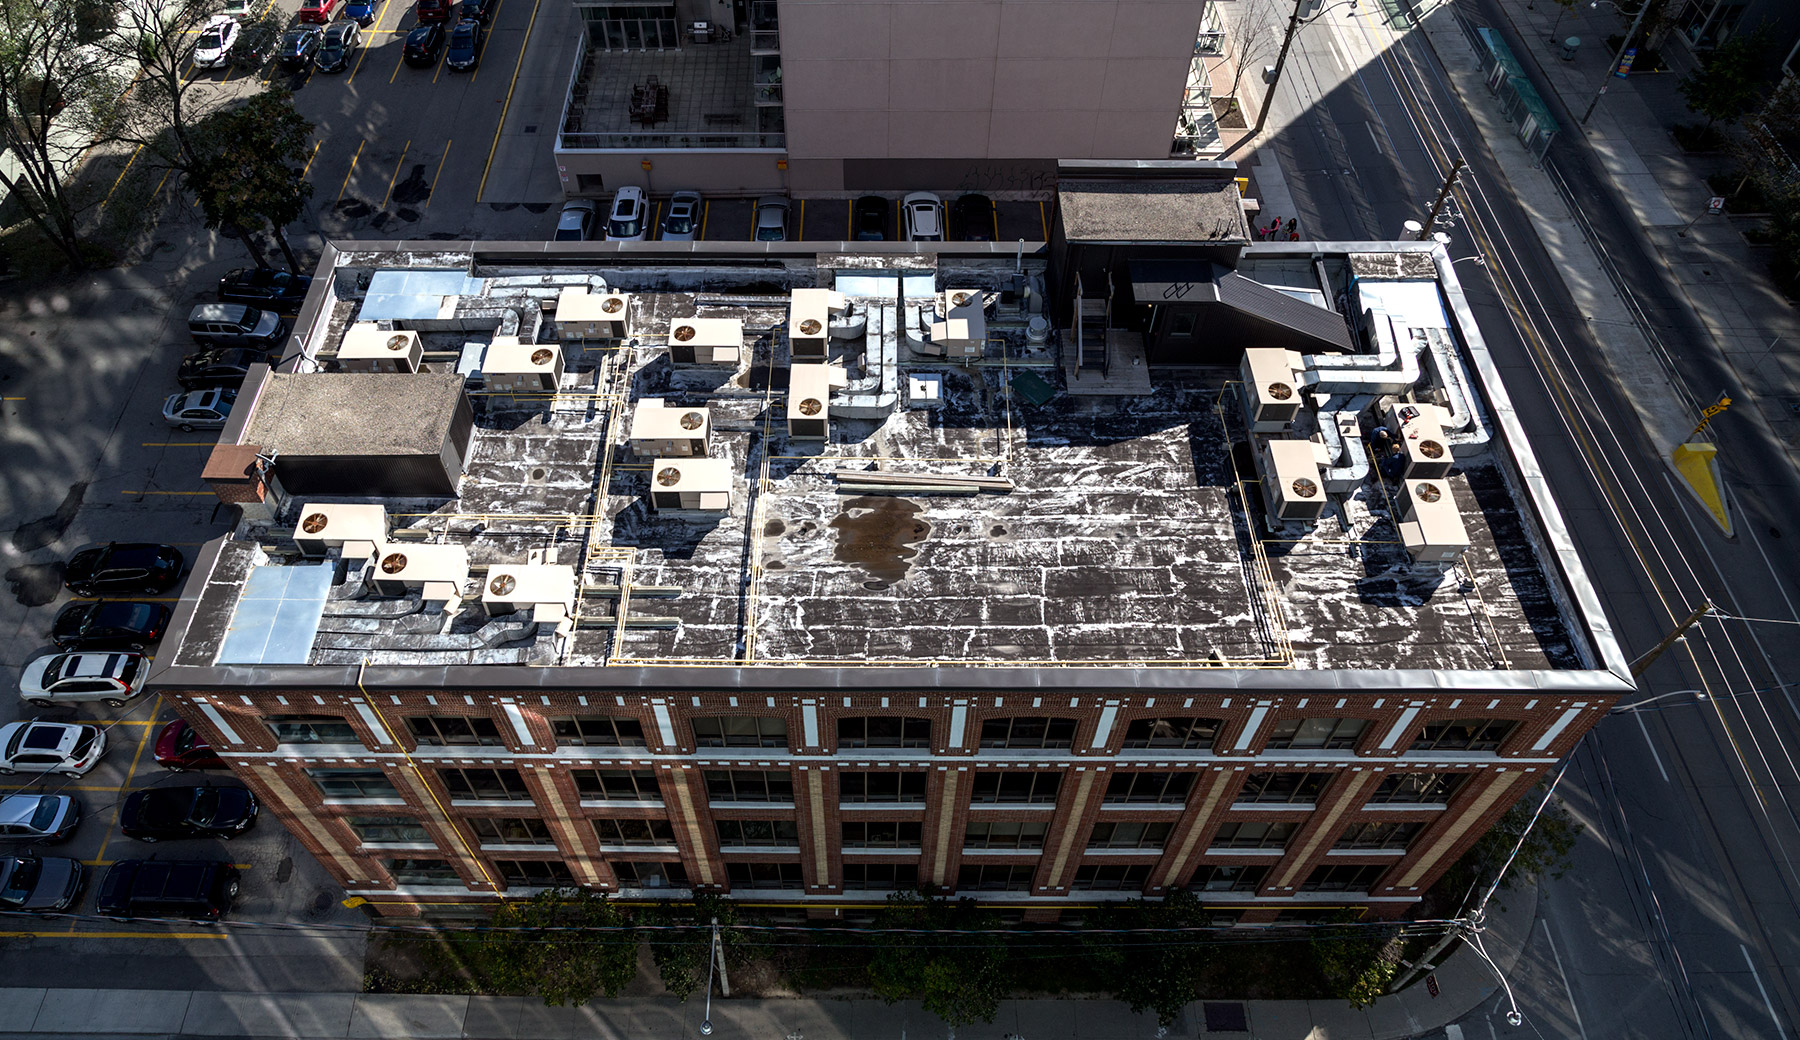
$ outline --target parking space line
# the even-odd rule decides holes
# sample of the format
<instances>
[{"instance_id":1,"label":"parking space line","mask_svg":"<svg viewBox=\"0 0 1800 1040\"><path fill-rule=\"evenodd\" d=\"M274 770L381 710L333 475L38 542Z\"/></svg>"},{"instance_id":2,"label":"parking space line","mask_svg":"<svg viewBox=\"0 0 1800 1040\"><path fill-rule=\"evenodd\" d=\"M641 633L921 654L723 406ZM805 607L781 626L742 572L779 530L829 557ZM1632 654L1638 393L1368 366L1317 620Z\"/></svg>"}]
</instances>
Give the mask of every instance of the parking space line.
<instances>
[{"instance_id":1,"label":"parking space line","mask_svg":"<svg viewBox=\"0 0 1800 1040\"><path fill-rule=\"evenodd\" d=\"M806 199L801 199L800 204L798 225L796 228L796 241L804 241L804 218Z\"/></svg>"},{"instance_id":2,"label":"parking space line","mask_svg":"<svg viewBox=\"0 0 1800 1040\"><path fill-rule=\"evenodd\" d=\"M478 205L484 200L485 190L500 137L503 131L523 62L535 24L535 19L543 0L534 0L534 6L503 105L502 111L488 155L475 201Z\"/></svg>"},{"instance_id":3,"label":"parking space line","mask_svg":"<svg viewBox=\"0 0 1800 1040\"><path fill-rule=\"evenodd\" d=\"M347 190L348 182L354 172L355 167L360 157L361 152L366 143L366 139L359 143L357 150L347 171L339 193L335 201L341 201L344 195Z\"/></svg>"},{"instance_id":4,"label":"parking space line","mask_svg":"<svg viewBox=\"0 0 1800 1040\"><path fill-rule=\"evenodd\" d=\"M309 156L302 173L302 180L305 180L310 170L310 168L319 151L322 144L322 140L316 141L313 149Z\"/></svg>"},{"instance_id":5,"label":"parking space line","mask_svg":"<svg viewBox=\"0 0 1800 1040\"><path fill-rule=\"evenodd\" d=\"M992 210L993 232L993 241L999 242L997 212L997 206Z\"/></svg>"},{"instance_id":6,"label":"parking space line","mask_svg":"<svg viewBox=\"0 0 1800 1040\"><path fill-rule=\"evenodd\" d=\"M435 196L435 189L453 139L447 139L440 160L439 166L434 174L429 192L425 202L425 208L429 209L432 200Z\"/></svg>"},{"instance_id":7,"label":"parking space line","mask_svg":"<svg viewBox=\"0 0 1800 1040\"><path fill-rule=\"evenodd\" d=\"M145 749L153 739L152 734L146 731L140 737L125 778L120 787L121 793L129 788L139 767ZM104 860L109 846L115 834L124 799L114 802L111 819L97 855L99 860ZM162 709L162 695L158 694L152 705L150 713L153 719Z\"/></svg>"},{"instance_id":8,"label":"parking space line","mask_svg":"<svg viewBox=\"0 0 1800 1040\"><path fill-rule=\"evenodd\" d=\"M660 236L660 215L662 204L659 200L654 206L652 220L648 228L646 228L646 240L650 240L653 231L658 236Z\"/></svg>"},{"instance_id":9,"label":"parking space line","mask_svg":"<svg viewBox=\"0 0 1800 1040\"><path fill-rule=\"evenodd\" d=\"M1041 224L1043 231L1043 241L1048 242L1049 238L1047 215L1047 211L1044 203L1039 200L1040 216Z\"/></svg>"},{"instance_id":10,"label":"parking space line","mask_svg":"<svg viewBox=\"0 0 1800 1040\"><path fill-rule=\"evenodd\" d=\"M99 204L99 208L104 209L112 196L115 192L144 146L140 144L133 152L112 185L107 194Z\"/></svg>"},{"instance_id":11,"label":"parking space line","mask_svg":"<svg viewBox=\"0 0 1800 1040\"><path fill-rule=\"evenodd\" d=\"M845 241L850 241L853 237L853 227L854 201L846 199L846 232Z\"/></svg>"},{"instance_id":12,"label":"parking space line","mask_svg":"<svg viewBox=\"0 0 1800 1040\"><path fill-rule=\"evenodd\" d=\"M701 241L706 239L707 220L710 212L710 199L703 204L702 226L699 237Z\"/></svg>"},{"instance_id":13,"label":"parking space line","mask_svg":"<svg viewBox=\"0 0 1800 1040\"><path fill-rule=\"evenodd\" d=\"M390 179L390 183L381 203L380 210L385 210L400 171L403 168L406 156L410 148L410 138L403 147L402 154Z\"/></svg>"}]
</instances>

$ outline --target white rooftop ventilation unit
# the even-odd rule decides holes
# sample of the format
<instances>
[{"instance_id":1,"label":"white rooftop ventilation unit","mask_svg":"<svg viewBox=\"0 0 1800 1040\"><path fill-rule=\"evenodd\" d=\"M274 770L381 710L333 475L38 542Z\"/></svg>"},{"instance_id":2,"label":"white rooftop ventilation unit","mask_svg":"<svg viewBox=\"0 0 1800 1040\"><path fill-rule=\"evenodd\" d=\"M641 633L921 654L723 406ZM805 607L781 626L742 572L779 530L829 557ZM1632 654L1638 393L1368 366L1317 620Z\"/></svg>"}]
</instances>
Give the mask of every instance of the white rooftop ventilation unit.
<instances>
[{"instance_id":1,"label":"white rooftop ventilation unit","mask_svg":"<svg viewBox=\"0 0 1800 1040\"><path fill-rule=\"evenodd\" d=\"M983 294L980 290L966 289L945 290L944 297L944 320L932 323L929 351L948 358L977 358L981 356L986 340L986 323Z\"/></svg>"},{"instance_id":2,"label":"white rooftop ventilation unit","mask_svg":"<svg viewBox=\"0 0 1800 1040\"><path fill-rule=\"evenodd\" d=\"M1390 405L1386 418L1386 425L1404 451L1407 461L1404 477L1408 479L1444 478L1448 476L1455 462L1440 422L1442 410L1436 405L1401 403Z\"/></svg>"},{"instance_id":3,"label":"white rooftop ventilation unit","mask_svg":"<svg viewBox=\"0 0 1800 1040\"><path fill-rule=\"evenodd\" d=\"M389 535L388 522L384 504L308 504L301 507L293 536L296 546L305 557L320 557L351 544L351 548L342 554L348 558L364 559L373 554L375 544L385 542Z\"/></svg>"},{"instance_id":4,"label":"white rooftop ventilation unit","mask_svg":"<svg viewBox=\"0 0 1800 1040\"><path fill-rule=\"evenodd\" d=\"M1397 524L1403 543L1415 562L1447 565L1456 561L1469 548L1470 542L1452 489L1445 479L1404 479L1397 507Z\"/></svg>"},{"instance_id":5,"label":"white rooftop ventilation unit","mask_svg":"<svg viewBox=\"0 0 1800 1040\"><path fill-rule=\"evenodd\" d=\"M482 608L489 616L501 616L531 609L535 623L560 624L573 615L576 596L576 577L572 566L540 563L498 564L490 566L482 586L481 599Z\"/></svg>"},{"instance_id":6,"label":"white rooftop ventilation unit","mask_svg":"<svg viewBox=\"0 0 1800 1040\"><path fill-rule=\"evenodd\" d=\"M678 365L738 365L743 342L743 320L736 318L677 318L672 321L669 339L671 361Z\"/></svg>"},{"instance_id":7,"label":"white rooftop ventilation unit","mask_svg":"<svg viewBox=\"0 0 1800 1040\"><path fill-rule=\"evenodd\" d=\"M368 584L378 596L403 596L418 589L427 607L453 611L461 601L462 591L469 577L467 549L460 545L406 542L378 544L372 558Z\"/></svg>"},{"instance_id":8,"label":"white rooftop ventilation unit","mask_svg":"<svg viewBox=\"0 0 1800 1040\"><path fill-rule=\"evenodd\" d=\"M1296 374L1304 370L1304 362L1299 352L1280 348L1247 348L1240 364L1240 376L1246 387L1246 417L1255 433L1284 433L1288 430L1301 411L1300 381Z\"/></svg>"},{"instance_id":9,"label":"white rooftop ventilation unit","mask_svg":"<svg viewBox=\"0 0 1800 1040\"><path fill-rule=\"evenodd\" d=\"M831 320L834 315L842 312L846 305L844 294L830 289L807 288L792 290L788 326L790 357L792 361L823 361L827 359Z\"/></svg>"},{"instance_id":10,"label":"white rooftop ventilation unit","mask_svg":"<svg viewBox=\"0 0 1800 1040\"><path fill-rule=\"evenodd\" d=\"M789 438L805 440L828 440L829 434L830 393L833 389L848 386L847 376L841 367L819 364L792 365L786 406Z\"/></svg>"},{"instance_id":11,"label":"white rooftop ventilation unit","mask_svg":"<svg viewBox=\"0 0 1800 1040\"><path fill-rule=\"evenodd\" d=\"M490 392L509 393L556 393L565 370L561 345L550 343L525 343L515 336L496 336L486 351L482 364L485 389Z\"/></svg>"},{"instance_id":12,"label":"white rooftop ventilation unit","mask_svg":"<svg viewBox=\"0 0 1800 1040\"><path fill-rule=\"evenodd\" d=\"M1327 501L1314 444L1310 441L1274 439L1264 442L1261 455L1262 469L1262 488L1266 505L1273 516L1281 520L1316 521L1322 514Z\"/></svg>"},{"instance_id":13,"label":"white rooftop ventilation unit","mask_svg":"<svg viewBox=\"0 0 1800 1040\"><path fill-rule=\"evenodd\" d=\"M647 398L638 400L634 409L629 437L629 445L632 453L640 458L669 457L706 457L710 452L710 414L706 407L670 407L661 399Z\"/></svg>"},{"instance_id":14,"label":"white rooftop ventilation unit","mask_svg":"<svg viewBox=\"0 0 1800 1040\"><path fill-rule=\"evenodd\" d=\"M594 294L584 287L570 287L562 288L558 297L555 320L559 339L626 339L631 335L630 312L630 297L626 294L614 293Z\"/></svg>"},{"instance_id":15,"label":"white rooftop ventilation unit","mask_svg":"<svg viewBox=\"0 0 1800 1040\"><path fill-rule=\"evenodd\" d=\"M684 459L655 459L651 467L651 505L656 511L679 510L694 510L710 512L726 512L730 510L733 481L729 460L688 458Z\"/></svg>"},{"instance_id":16,"label":"white rooftop ventilation unit","mask_svg":"<svg viewBox=\"0 0 1800 1040\"><path fill-rule=\"evenodd\" d=\"M421 339L416 331L383 329L373 322L358 322L346 331L340 343L337 358L340 370L346 372L415 373L419 370L423 352Z\"/></svg>"}]
</instances>

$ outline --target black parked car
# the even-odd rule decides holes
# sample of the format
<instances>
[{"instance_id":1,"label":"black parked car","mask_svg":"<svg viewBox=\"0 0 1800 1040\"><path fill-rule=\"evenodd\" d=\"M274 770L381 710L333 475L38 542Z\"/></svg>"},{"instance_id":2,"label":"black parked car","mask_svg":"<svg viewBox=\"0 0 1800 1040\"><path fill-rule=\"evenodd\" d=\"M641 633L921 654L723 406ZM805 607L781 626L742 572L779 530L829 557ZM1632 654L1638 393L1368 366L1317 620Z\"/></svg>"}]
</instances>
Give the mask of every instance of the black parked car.
<instances>
[{"instance_id":1,"label":"black parked car","mask_svg":"<svg viewBox=\"0 0 1800 1040\"><path fill-rule=\"evenodd\" d=\"M286 30L279 43L277 55L282 66L291 71L299 71L312 62L321 44L322 30L317 26L303 26Z\"/></svg>"},{"instance_id":2,"label":"black parked car","mask_svg":"<svg viewBox=\"0 0 1800 1040\"><path fill-rule=\"evenodd\" d=\"M52 641L62 650L139 650L161 638L170 614L169 608L161 604L123 601L69 603L56 617L51 634Z\"/></svg>"},{"instance_id":3,"label":"black parked car","mask_svg":"<svg viewBox=\"0 0 1800 1040\"><path fill-rule=\"evenodd\" d=\"M315 63L318 70L324 72L336 72L347 68L353 55L360 45L360 28L354 20L344 19L330 24L325 29Z\"/></svg>"},{"instance_id":4,"label":"black parked car","mask_svg":"<svg viewBox=\"0 0 1800 1040\"><path fill-rule=\"evenodd\" d=\"M449 34L445 63L451 70L464 71L474 68L479 62L482 27L480 22L466 18L456 24Z\"/></svg>"},{"instance_id":5,"label":"black parked car","mask_svg":"<svg viewBox=\"0 0 1800 1040\"><path fill-rule=\"evenodd\" d=\"M95 907L99 914L119 919L130 917L171 917L211 921L221 919L239 892L239 871L229 863L212 861L150 861L133 859L114 862L103 880Z\"/></svg>"},{"instance_id":6,"label":"black parked car","mask_svg":"<svg viewBox=\"0 0 1800 1040\"><path fill-rule=\"evenodd\" d=\"M416 67L429 67L434 64L443 48L445 36L443 24L436 22L419 25L408 33L403 48L403 58L407 64Z\"/></svg>"},{"instance_id":7,"label":"black parked car","mask_svg":"<svg viewBox=\"0 0 1800 1040\"><path fill-rule=\"evenodd\" d=\"M218 295L221 302L238 303L284 314L292 314L298 311L310 287L311 276L270 268L260 267L235 269L220 279Z\"/></svg>"},{"instance_id":8,"label":"black parked car","mask_svg":"<svg viewBox=\"0 0 1800 1040\"><path fill-rule=\"evenodd\" d=\"M463 0L460 9L460 17L464 19L471 19L487 24L495 5L493 0Z\"/></svg>"},{"instance_id":9,"label":"black parked car","mask_svg":"<svg viewBox=\"0 0 1800 1040\"><path fill-rule=\"evenodd\" d=\"M65 569L65 584L75 595L88 596L104 592L134 592L157 594L167 590L179 580L184 560L181 552L172 546L146 543L115 543L79 551L70 560Z\"/></svg>"},{"instance_id":10,"label":"black parked car","mask_svg":"<svg viewBox=\"0 0 1800 1040\"><path fill-rule=\"evenodd\" d=\"M149 788L131 793L124 802L119 819L120 831L127 836L148 842L188 838L214 837L228 839L243 833L254 825L259 810L253 794L245 788L199 786Z\"/></svg>"},{"instance_id":11,"label":"black parked car","mask_svg":"<svg viewBox=\"0 0 1800 1040\"><path fill-rule=\"evenodd\" d=\"M239 388L251 365L270 362L270 356L262 351L250 348L227 348L229 349L196 352L183 358L177 373L177 381L184 390L198 390L216 388Z\"/></svg>"},{"instance_id":12,"label":"black parked car","mask_svg":"<svg viewBox=\"0 0 1800 1040\"><path fill-rule=\"evenodd\" d=\"M888 199L873 195L856 198L853 209L854 239L860 241L880 241L886 239L886 231L889 226L891 207Z\"/></svg>"},{"instance_id":13,"label":"black parked car","mask_svg":"<svg viewBox=\"0 0 1800 1040\"><path fill-rule=\"evenodd\" d=\"M963 241L993 241L995 230L995 210L990 198L980 194L964 194L956 199L952 205L952 218Z\"/></svg>"}]
</instances>

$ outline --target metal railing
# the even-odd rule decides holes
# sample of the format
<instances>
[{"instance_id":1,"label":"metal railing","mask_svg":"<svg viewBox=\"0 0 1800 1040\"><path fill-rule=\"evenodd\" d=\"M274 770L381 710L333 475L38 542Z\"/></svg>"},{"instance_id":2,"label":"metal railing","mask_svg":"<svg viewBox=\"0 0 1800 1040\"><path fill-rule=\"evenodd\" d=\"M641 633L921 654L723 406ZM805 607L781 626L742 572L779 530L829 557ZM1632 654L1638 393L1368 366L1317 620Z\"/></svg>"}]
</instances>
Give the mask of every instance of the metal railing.
<instances>
[{"instance_id":1,"label":"metal railing","mask_svg":"<svg viewBox=\"0 0 1800 1040\"><path fill-rule=\"evenodd\" d=\"M785 150L785 133L739 132L716 133L675 131L665 132L578 132L559 133L557 146L559 151L605 150L636 150L651 149L684 150L744 149Z\"/></svg>"},{"instance_id":2,"label":"metal railing","mask_svg":"<svg viewBox=\"0 0 1800 1040\"><path fill-rule=\"evenodd\" d=\"M1224 54L1226 35L1223 31L1201 32L1196 39L1194 51L1195 56L1218 56Z\"/></svg>"}]
</instances>

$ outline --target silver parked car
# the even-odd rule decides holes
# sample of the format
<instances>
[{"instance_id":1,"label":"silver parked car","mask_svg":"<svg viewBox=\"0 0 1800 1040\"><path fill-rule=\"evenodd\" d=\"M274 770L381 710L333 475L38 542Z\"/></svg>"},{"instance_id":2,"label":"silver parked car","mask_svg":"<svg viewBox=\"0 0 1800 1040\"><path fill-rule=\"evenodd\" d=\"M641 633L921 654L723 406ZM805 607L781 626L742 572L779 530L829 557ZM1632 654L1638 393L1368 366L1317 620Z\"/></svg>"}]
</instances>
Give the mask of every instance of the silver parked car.
<instances>
[{"instance_id":1,"label":"silver parked car","mask_svg":"<svg viewBox=\"0 0 1800 1040\"><path fill-rule=\"evenodd\" d=\"M77 799L68 795L15 794L0 800L0 840L29 840L41 843L52 843L64 840L73 832L80 820L81 806Z\"/></svg>"},{"instance_id":2,"label":"silver parked car","mask_svg":"<svg viewBox=\"0 0 1800 1040\"><path fill-rule=\"evenodd\" d=\"M591 238L591 228L597 208L595 201L590 199L573 199L566 202L562 208L552 241L583 241Z\"/></svg>"},{"instance_id":3,"label":"silver parked car","mask_svg":"<svg viewBox=\"0 0 1800 1040\"><path fill-rule=\"evenodd\" d=\"M755 207L753 221L753 240L765 242L782 242L788 240L788 222L791 203L786 196L765 196L758 199Z\"/></svg>"},{"instance_id":4,"label":"silver parked car","mask_svg":"<svg viewBox=\"0 0 1800 1040\"><path fill-rule=\"evenodd\" d=\"M78 898L85 873L82 863L74 859L61 857L18 856L0 858L0 908L38 912L60 912L68 910Z\"/></svg>"},{"instance_id":5,"label":"silver parked car","mask_svg":"<svg viewBox=\"0 0 1800 1040\"><path fill-rule=\"evenodd\" d=\"M672 196L661 226L661 240L666 241L695 241L699 232L703 203L702 197L697 191L676 191Z\"/></svg>"},{"instance_id":6,"label":"silver parked car","mask_svg":"<svg viewBox=\"0 0 1800 1040\"><path fill-rule=\"evenodd\" d=\"M161 412L166 423L185 432L203 429L222 429L226 424L238 390L230 388L213 388L169 395Z\"/></svg>"}]
</instances>

